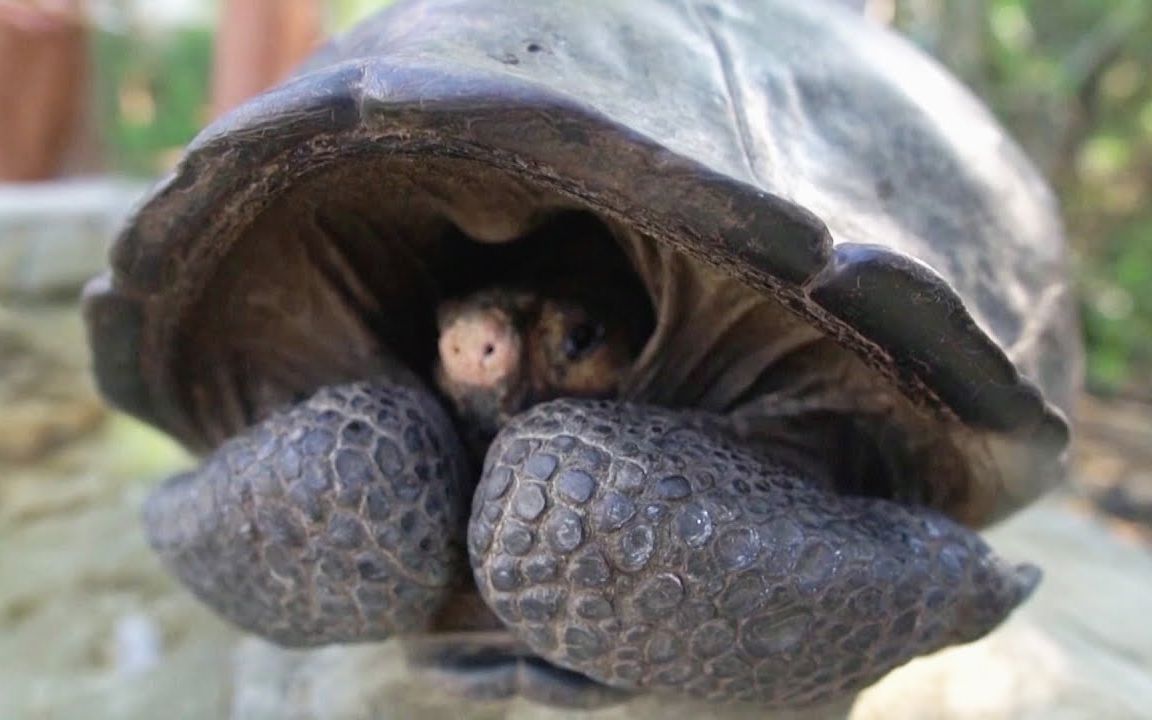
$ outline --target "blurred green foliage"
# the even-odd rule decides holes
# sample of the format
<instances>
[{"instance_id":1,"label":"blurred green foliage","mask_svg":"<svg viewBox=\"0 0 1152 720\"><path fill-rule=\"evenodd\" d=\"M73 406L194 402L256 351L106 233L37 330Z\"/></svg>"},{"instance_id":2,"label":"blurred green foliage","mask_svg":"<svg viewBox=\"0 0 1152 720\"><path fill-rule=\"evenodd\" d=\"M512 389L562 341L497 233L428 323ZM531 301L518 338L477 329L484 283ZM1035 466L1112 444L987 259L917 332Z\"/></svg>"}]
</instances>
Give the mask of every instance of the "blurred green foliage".
<instances>
[{"instance_id":1,"label":"blurred green foliage","mask_svg":"<svg viewBox=\"0 0 1152 720\"><path fill-rule=\"evenodd\" d=\"M149 26L146 5L140 2L144 15L131 13L132 2L120 2L116 29L103 28L95 30L92 47L96 76L93 90L109 170L133 175L154 176L170 167L181 150L211 118L209 109L214 40L212 28L196 26L162 28ZM336 33L388 4L392 0L324 0L328 26Z\"/></svg>"},{"instance_id":2,"label":"blurred green foliage","mask_svg":"<svg viewBox=\"0 0 1152 720\"><path fill-rule=\"evenodd\" d=\"M103 130L106 154L114 170L128 174L148 176L156 175L169 165L174 154L193 137L207 121L213 36L208 28L187 28L177 31L135 35L100 30L96 32L92 45L97 70L95 87L98 122Z\"/></svg>"},{"instance_id":3,"label":"blurred green foliage","mask_svg":"<svg viewBox=\"0 0 1152 720\"><path fill-rule=\"evenodd\" d=\"M332 28L338 31L349 27L359 20L391 3L394 0L328 0L329 21Z\"/></svg>"},{"instance_id":4,"label":"blurred green foliage","mask_svg":"<svg viewBox=\"0 0 1152 720\"><path fill-rule=\"evenodd\" d=\"M901 0L896 3L895 24L958 73L993 108L1051 180L1062 201L1075 253L1077 283L1088 350L1088 386L1096 392L1120 393L1152 400L1152 15L1151 0Z\"/></svg>"},{"instance_id":5,"label":"blurred green foliage","mask_svg":"<svg viewBox=\"0 0 1152 720\"><path fill-rule=\"evenodd\" d=\"M950 67L989 103L1052 181L1062 201L1074 247L1083 322L1089 349L1088 381L1090 389L1152 398L1152 203L1147 202L1152 192L1152 0L896 0L872 4L887 9L895 25ZM161 172L208 118L206 109L210 79L212 40L209 30L191 28L155 34L101 32L93 46L99 70L96 90L112 169L146 176ZM330 26L339 30L384 4L383 0L337 0L329 5Z\"/></svg>"}]
</instances>

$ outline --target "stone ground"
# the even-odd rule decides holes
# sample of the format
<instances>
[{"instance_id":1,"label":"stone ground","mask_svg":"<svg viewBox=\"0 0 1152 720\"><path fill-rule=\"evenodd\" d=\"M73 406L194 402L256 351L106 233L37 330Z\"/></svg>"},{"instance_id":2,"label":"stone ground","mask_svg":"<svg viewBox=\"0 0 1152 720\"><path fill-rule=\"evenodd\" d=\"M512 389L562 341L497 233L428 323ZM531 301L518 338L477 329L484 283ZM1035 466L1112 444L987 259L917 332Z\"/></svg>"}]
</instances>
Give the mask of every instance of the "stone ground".
<instances>
[{"instance_id":1,"label":"stone ground","mask_svg":"<svg viewBox=\"0 0 1152 720\"><path fill-rule=\"evenodd\" d=\"M102 406L88 382L82 332L74 301L75 267L58 272L49 257L9 246L0 254L0 718L51 720L77 718L131 720L138 718L344 720L375 718L595 718L599 720L764 717L754 710L702 708L685 702L648 699L596 713L563 713L520 702L462 707L408 675L390 644L292 653L237 634L206 611L164 574L142 539L135 514L148 487L190 459L168 441ZM1078 451L1077 481L992 531L989 539L1006 557L1037 562L1047 575L1035 597L1000 629L982 641L909 663L863 694L849 714L855 720L1047 718L1147 718L1152 716L1152 623L1147 619L1152 588L1152 412L1145 406L1087 400ZM101 232L101 221L84 226Z\"/></svg>"}]
</instances>

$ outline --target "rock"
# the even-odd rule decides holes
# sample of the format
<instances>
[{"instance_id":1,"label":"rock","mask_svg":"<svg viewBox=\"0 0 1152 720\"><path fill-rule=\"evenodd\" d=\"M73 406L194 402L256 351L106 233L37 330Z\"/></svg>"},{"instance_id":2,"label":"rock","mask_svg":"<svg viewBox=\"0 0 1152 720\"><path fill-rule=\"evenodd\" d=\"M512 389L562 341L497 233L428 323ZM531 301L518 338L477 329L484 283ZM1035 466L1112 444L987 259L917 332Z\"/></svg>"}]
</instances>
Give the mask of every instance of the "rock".
<instances>
[{"instance_id":1,"label":"rock","mask_svg":"<svg viewBox=\"0 0 1152 720\"><path fill-rule=\"evenodd\" d=\"M168 717L207 718L225 717L229 711L229 661L236 635L169 579L143 540L138 524L138 509L145 491L160 475L188 460L176 447L133 422L117 416L91 433L53 450L35 464L6 468L0 476L0 718L88 718L99 720Z\"/></svg>"},{"instance_id":2,"label":"rock","mask_svg":"<svg viewBox=\"0 0 1152 720\"><path fill-rule=\"evenodd\" d=\"M1104 522L1070 502L1056 497L1030 509L989 534L990 542L1007 557L1035 562L1045 569L1045 579L1032 599L993 634L979 642L947 650L909 663L863 694L852 717L857 720L1040 718L1066 720L1100 718L1115 720L1147 718L1152 707L1152 622L1147 621L1152 593L1152 554L1146 544L1112 533Z\"/></svg>"},{"instance_id":3,"label":"rock","mask_svg":"<svg viewBox=\"0 0 1152 720\"><path fill-rule=\"evenodd\" d=\"M90 179L0 185L0 296L17 297L33 297L75 295L89 278L105 270L109 246L129 213L148 187L145 183L123 179L97 177Z\"/></svg>"},{"instance_id":4,"label":"rock","mask_svg":"<svg viewBox=\"0 0 1152 720\"><path fill-rule=\"evenodd\" d=\"M4 409L0 416L0 465L27 463L37 459L50 450L94 430L106 416L106 408L96 392L87 372L87 352L79 316L73 305L23 307L20 314L0 310L0 406Z\"/></svg>"}]
</instances>

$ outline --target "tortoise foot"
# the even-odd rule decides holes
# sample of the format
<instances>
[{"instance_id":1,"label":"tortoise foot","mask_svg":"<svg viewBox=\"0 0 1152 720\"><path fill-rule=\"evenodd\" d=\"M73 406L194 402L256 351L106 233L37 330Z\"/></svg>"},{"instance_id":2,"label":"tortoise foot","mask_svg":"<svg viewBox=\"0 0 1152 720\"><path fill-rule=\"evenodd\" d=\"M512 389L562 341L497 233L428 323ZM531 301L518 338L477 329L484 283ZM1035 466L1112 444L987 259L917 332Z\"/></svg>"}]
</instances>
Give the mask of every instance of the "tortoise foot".
<instances>
[{"instance_id":1,"label":"tortoise foot","mask_svg":"<svg viewBox=\"0 0 1152 720\"><path fill-rule=\"evenodd\" d=\"M875 498L841 496L822 489L819 464L800 467L745 447L700 415L625 404L563 400L541 405L514 419L493 442L475 498L469 532L469 550L477 585L486 601L516 637L546 660L617 688L685 693L709 699L751 701L767 707L814 705L852 693L917 655L984 635L1027 596L1039 578L1036 568L1005 566L975 534L939 514Z\"/></svg>"},{"instance_id":2,"label":"tortoise foot","mask_svg":"<svg viewBox=\"0 0 1152 720\"><path fill-rule=\"evenodd\" d=\"M206 603L235 624L286 646L300 646L382 639L400 631L417 631L427 625L461 575L463 564L463 528L467 478L465 457L450 422L433 398L423 390L386 384L358 383L324 389L296 407L275 415L217 449L199 468L169 479L146 501L144 519L149 539L167 566Z\"/></svg>"}]
</instances>

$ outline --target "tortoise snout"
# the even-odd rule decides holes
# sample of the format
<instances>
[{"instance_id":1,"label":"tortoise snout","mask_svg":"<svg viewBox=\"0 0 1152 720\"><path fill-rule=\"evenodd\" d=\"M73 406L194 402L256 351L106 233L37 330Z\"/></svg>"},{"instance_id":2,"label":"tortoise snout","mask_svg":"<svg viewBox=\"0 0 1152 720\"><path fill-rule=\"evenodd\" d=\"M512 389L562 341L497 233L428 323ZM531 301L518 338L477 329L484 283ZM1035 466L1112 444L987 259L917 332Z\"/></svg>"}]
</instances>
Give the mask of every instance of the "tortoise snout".
<instances>
[{"instance_id":1,"label":"tortoise snout","mask_svg":"<svg viewBox=\"0 0 1152 720\"><path fill-rule=\"evenodd\" d=\"M455 319L442 331L439 342L439 355L444 374L449 383L467 386L488 387L499 385L517 372L520 362L520 341L509 317L499 309L486 309L467 314Z\"/></svg>"}]
</instances>

